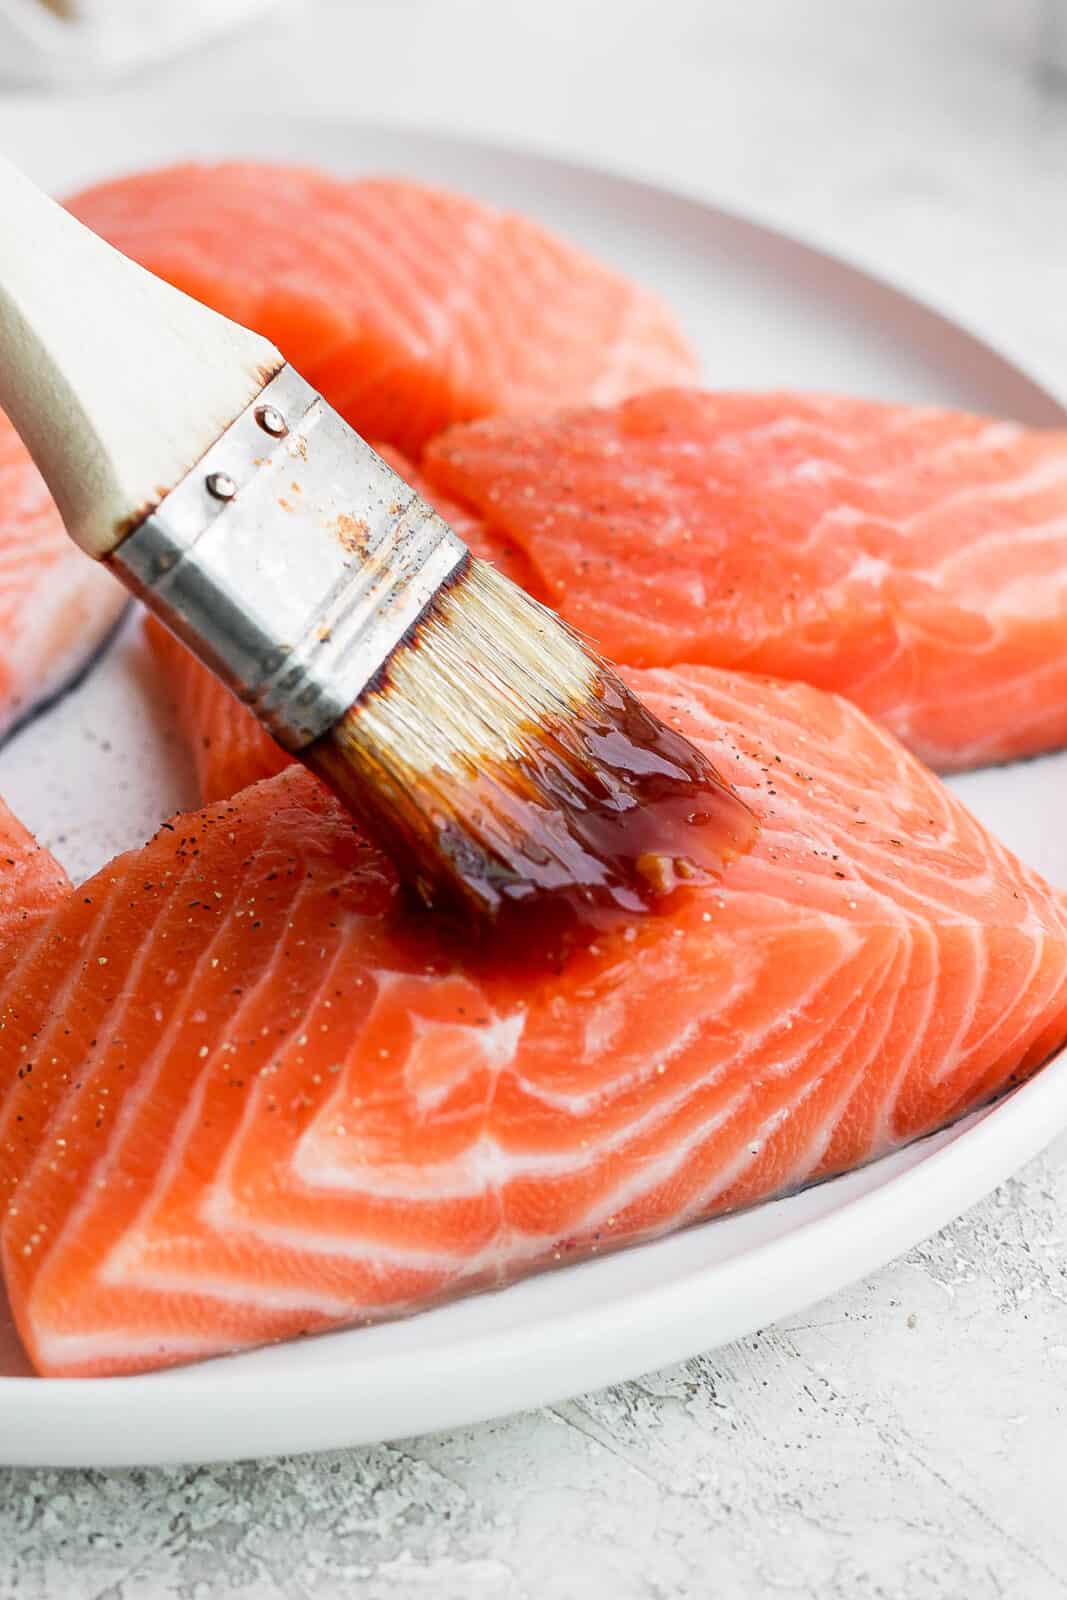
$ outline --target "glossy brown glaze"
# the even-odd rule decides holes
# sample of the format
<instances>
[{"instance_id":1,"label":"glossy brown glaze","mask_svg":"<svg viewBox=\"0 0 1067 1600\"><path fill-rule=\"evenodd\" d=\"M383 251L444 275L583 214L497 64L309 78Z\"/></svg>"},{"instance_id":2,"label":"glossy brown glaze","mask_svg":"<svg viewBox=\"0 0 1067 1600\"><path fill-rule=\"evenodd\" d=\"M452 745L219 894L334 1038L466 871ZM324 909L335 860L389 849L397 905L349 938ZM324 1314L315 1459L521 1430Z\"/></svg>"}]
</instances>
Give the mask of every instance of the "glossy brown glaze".
<instances>
[{"instance_id":1,"label":"glossy brown glaze","mask_svg":"<svg viewBox=\"0 0 1067 1600\"><path fill-rule=\"evenodd\" d=\"M514 759L472 764L462 778L435 773L412 804L388 786L354 772L350 753L334 741L323 741L308 754L309 763L347 801L426 905L479 929L488 950L516 946L555 957L566 944L666 909L694 886L718 876L732 859L751 848L759 828L755 817L692 743L651 714L612 671L601 668L586 702L568 717L529 727Z\"/></svg>"}]
</instances>

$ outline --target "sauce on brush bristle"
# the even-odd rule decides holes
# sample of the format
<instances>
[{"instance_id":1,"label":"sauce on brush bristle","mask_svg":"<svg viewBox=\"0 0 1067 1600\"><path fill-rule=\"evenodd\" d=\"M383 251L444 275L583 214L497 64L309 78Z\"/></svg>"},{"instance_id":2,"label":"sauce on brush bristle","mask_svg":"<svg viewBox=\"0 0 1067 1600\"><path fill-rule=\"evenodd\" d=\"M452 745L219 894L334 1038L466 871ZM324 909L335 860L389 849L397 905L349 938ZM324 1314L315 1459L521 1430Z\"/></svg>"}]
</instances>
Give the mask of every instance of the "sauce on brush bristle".
<instances>
[{"instance_id":1,"label":"sauce on brush bristle","mask_svg":"<svg viewBox=\"0 0 1067 1600\"><path fill-rule=\"evenodd\" d=\"M470 849L471 827L458 824L444 832L439 842L462 880L464 898L494 906L496 923L533 914L596 931L664 908L679 892L720 875L728 862L751 847L758 827L754 815L688 740L653 716L614 674L602 673L596 695L568 723L532 729L529 750L503 772L490 769L476 777L467 793L470 822L477 825L483 799L495 812L494 840L506 820L510 847L507 854Z\"/></svg>"},{"instance_id":2,"label":"sauce on brush bristle","mask_svg":"<svg viewBox=\"0 0 1067 1600\"><path fill-rule=\"evenodd\" d=\"M353 784L350 754L329 742L316 749L311 764L346 798L425 905L466 936L466 952L498 965L557 964L572 949L618 926L668 910L698 886L719 877L731 860L751 849L758 831L757 819L698 749L648 711L611 670L598 667L589 696L571 715L530 725L520 756L472 767L460 777L438 773L426 779L416 807L394 802L368 808L368 797L384 797L383 785Z\"/></svg>"}]
</instances>

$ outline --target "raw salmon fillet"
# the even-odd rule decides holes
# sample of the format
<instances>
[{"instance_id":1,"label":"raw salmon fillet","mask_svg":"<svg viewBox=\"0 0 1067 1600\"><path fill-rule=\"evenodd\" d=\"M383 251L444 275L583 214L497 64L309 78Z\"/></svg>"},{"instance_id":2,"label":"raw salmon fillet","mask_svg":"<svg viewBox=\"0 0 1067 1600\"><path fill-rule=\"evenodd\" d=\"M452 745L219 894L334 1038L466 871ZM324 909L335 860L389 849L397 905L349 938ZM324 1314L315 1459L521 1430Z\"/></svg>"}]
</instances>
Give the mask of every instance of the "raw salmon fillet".
<instances>
[{"instance_id":1,"label":"raw salmon fillet","mask_svg":"<svg viewBox=\"0 0 1067 1600\"><path fill-rule=\"evenodd\" d=\"M163 830L151 844L112 863L51 913L0 987L7 1092L0 1121L0 1240L10 1299L25 1346L40 1373L73 1376L137 1371L403 1311L728 1210L844 1169L937 1127L1035 1070L1067 1035L1067 918L1060 897L998 844L894 738L845 701L811 688L701 667L629 674L641 698L700 743L762 817L756 848L669 914L602 938L558 969L477 968L429 917L404 911L392 872L317 781L296 767Z\"/></svg>"},{"instance_id":2,"label":"raw salmon fillet","mask_svg":"<svg viewBox=\"0 0 1067 1600\"><path fill-rule=\"evenodd\" d=\"M146 619L146 633L172 695L181 728L193 754L200 797L205 804L227 798L240 789L278 772L293 759L270 736L248 710L153 616ZM475 554L491 562L532 593L536 590L536 578L522 552L484 527L478 520L427 483L399 451L380 444L377 448L399 474L439 511Z\"/></svg>"},{"instance_id":3,"label":"raw salmon fillet","mask_svg":"<svg viewBox=\"0 0 1067 1600\"><path fill-rule=\"evenodd\" d=\"M29 832L0 799L0 977L6 972L21 940L27 937L38 922L65 899L71 891L70 880L58 862ZM5 1089L4 1075L8 1062L5 1040L8 1018L4 1011L0 1010L0 1096Z\"/></svg>"},{"instance_id":4,"label":"raw salmon fillet","mask_svg":"<svg viewBox=\"0 0 1067 1600\"><path fill-rule=\"evenodd\" d=\"M536 411L562 404L608 403L650 386L691 381L696 361L669 310L658 299L526 218L501 212L457 194L398 179L342 180L304 168L232 162L215 166L183 165L104 183L79 194L69 204L76 215L127 254L216 309L266 335L362 434L413 449L449 423L500 411Z\"/></svg>"},{"instance_id":5,"label":"raw salmon fillet","mask_svg":"<svg viewBox=\"0 0 1067 1600\"><path fill-rule=\"evenodd\" d=\"M145 619L145 633L171 697L179 725L192 755L200 798L205 804L227 798L239 789L283 770L294 758L272 739L254 715L151 613Z\"/></svg>"},{"instance_id":6,"label":"raw salmon fillet","mask_svg":"<svg viewBox=\"0 0 1067 1600\"><path fill-rule=\"evenodd\" d=\"M104 569L83 554L68 537L44 483L11 423L0 413L0 736L63 687L87 662L116 621L127 598L124 590Z\"/></svg>"},{"instance_id":7,"label":"raw salmon fillet","mask_svg":"<svg viewBox=\"0 0 1067 1600\"><path fill-rule=\"evenodd\" d=\"M692 661L798 678L845 694L891 729L931 766L950 771L1027 755L1067 744L1067 433L1038 431L955 412L820 396L671 391L543 420L492 420L450 432L430 445L422 466L432 482L484 517L490 529L519 545L535 568L542 596L613 658L640 666Z\"/></svg>"}]
</instances>

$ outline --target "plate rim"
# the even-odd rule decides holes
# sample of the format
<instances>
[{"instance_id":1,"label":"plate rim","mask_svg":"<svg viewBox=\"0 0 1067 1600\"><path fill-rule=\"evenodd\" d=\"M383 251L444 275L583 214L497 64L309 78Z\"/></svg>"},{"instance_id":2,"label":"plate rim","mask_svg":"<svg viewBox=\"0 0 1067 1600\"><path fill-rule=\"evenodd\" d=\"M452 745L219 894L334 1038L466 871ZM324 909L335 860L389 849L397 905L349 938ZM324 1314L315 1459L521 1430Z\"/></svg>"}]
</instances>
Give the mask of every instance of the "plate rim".
<instances>
[{"instance_id":1,"label":"plate rim","mask_svg":"<svg viewBox=\"0 0 1067 1600\"><path fill-rule=\"evenodd\" d=\"M1067 1048L1020 1087L950 1128L915 1142L912 1150L945 1138L908 1168L831 1211L721 1261L690 1268L627 1295L550 1315L526 1326L455 1339L419 1353L419 1383L411 1384L410 1351L357 1360L348 1367L308 1364L299 1377L234 1371L229 1357L146 1375L85 1379L0 1378L0 1459L9 1466L105 1468L205 1463L364 1445L478 1422L562 1400L585 1389L608 1387L754 1333L781 1316L794 1314L877 1269L948 1224L1042 1150L1067 1122ZM416 1396L419 1419L413 1426L411 1401L397 1409L395 1425L363 1427L346 1407L388 1381ZM223 1421L254 1430L251 1445L232 1452L192 1443L201 1425L187 1421L198 1400L211 1404L215 1433ZM748 1309L709 1344L692 1325L708 1305L743 1285ZM139 1411L153 1414L154 1429L169 1406L175 1414L164 1437L122 1434L104 1446L95 1431ZM291 1402L330 1398L330 1414L263 1415L264 1389ZM447 1378L455 1375L457 1358L478 1370L481 1399L447 1389ZM36 1430L74 1420L96 1441L85 1451L79 1438L48 1439ZM5 1400L29 1395L27 1414L12 1453ZM792 1291L788 1257L803 1254L807 1283L799 1298ZM320 1336L332 1342L359 1338L354 1328ZM585 1261L563 1270L578 1274L602 1263ZM922 1200L922 1226L914 1227L916 1195ZM663 1326L690 1328L665 1341ZM693 1232L713 1228L726 1217L693 1225ZM765 1275L761 1295L751 1285ZM655 1249L655 1240L631 1249ZM832 1191L839 1178L820 1186Z\"/></svg>"},{"instance_id":2,"label":"plate rim","mask_svg":"<svg viewBox=\"0 0 1067 1600\"><path fill-rule=\"evenodd\" d=\"M290 127L343 131L354 137L364 130L369 136L447 146L486 157L518 160L641 192L649 199L664 196L697 212L710 213L734 227L780 241L903 301L941 323L954 337L961 335L1039 393L1067 421L1067 382L1044 370L1039 356L1018 349L974 319L959 316L936 294L882 268L791 223L781 224L759 208L749 210L706 194L697 187L650 167L540 144L534 137L498 139L491 135L400 117L343 116L324 112L286 108L271 120L274 132ZM132 107L148 98L159 108L174 91L166 89L149 97L143 88L126 89L107 100L83 100L67 112L103 124L124 125ZM10 121L54 121L55 103L38 98L0 111L0 130ZM249 125L245 112L212 109L202 120L203 127L243 130ZM268 159L245 152L234 159Z\"/></svg>"}]
</instances>

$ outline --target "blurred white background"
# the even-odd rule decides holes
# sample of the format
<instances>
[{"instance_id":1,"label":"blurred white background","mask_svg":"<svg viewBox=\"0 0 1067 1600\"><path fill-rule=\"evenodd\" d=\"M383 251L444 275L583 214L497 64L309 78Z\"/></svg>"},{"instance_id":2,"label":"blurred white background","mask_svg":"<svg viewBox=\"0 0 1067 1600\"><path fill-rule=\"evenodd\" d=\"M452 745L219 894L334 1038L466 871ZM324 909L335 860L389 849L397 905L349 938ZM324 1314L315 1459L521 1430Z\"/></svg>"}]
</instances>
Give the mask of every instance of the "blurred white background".
<instances>
[{"instance_id":1,"label":"blurred white background","mask_svg":"<svg viewBox=\"0 0 1067 1600\"><path fill-rule=\"evenodd\" d=\"M176 116L195 118L200 107L246 105L251 117L270 117L275 108L394 120L459 130L575 155L659 177L795 229L933 295L964 318L1067 378L1067 317L1062 312L1067 261L1067 80L1041 67L1051 59L1064 0L631 0L310 0L270 10L250 27L150 75L152 93L173 98ZM131 162L136 160L136 116L131 112Z\"/></svg>"},{"instance_id":2,"label":"blurred white background","mask_svg":"<svg viewBox=\"0 0 1067 1600\"><path fill-rule=\"evenodd\" d=\"M1066 0L687 0L293 0L269 7L249 25L137 77L87 91L130 106L130 159L137 162L137 96L163 97L177 118L195 119L200 108L244 106L257 119L282 109L437 126L573 155L654 176L790 227L923 292L1067 384L1067 316L1060 314L1067 259L1067 73L1052 70L1067 33ZM34 97L10 93L0 97L0 124Z\"/></svg>"}]
</instances>

